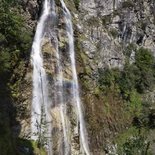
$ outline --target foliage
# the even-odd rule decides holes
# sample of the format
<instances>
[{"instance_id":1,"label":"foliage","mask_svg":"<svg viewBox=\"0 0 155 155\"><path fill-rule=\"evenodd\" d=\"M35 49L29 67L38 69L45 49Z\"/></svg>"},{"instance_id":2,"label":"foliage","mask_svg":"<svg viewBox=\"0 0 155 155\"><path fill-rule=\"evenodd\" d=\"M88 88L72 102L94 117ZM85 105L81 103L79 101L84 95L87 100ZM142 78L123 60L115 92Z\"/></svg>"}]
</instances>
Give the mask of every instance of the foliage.
<instances>
[{"instance_id":1,"label":"foliage","mask_svg":"<svg viewBox=\"0 0 155 155\"><path fill-rule=\"evenodd\" d=\"M129 105L130 103L129 107L130 113L134 115L135 117L139 117L141 115L142 109L142 100L140 95L135 91L134 91L132 92L131 92L130 97L130 101Z\"/></svg>"},{"instance_id":2,"label":"foliage","mask_svg":"<svg viewBox=\"0 0 155 155\"><path fill-rule=\"evenodd\" d=\"M149 50L142 48L141 48L136 52L135 59L136 60L135 64L138 68L139 70L139 76L137 78L136 84L136 88L140 94L141 93L145 92L145 90L149 90L154 86L155 80L155 60L152 54Z\"/></svg>"},{"instance_id":3,"label":"foliage","mask_svg":"<svg viewBox=\"0 0 155 155\"><path fill-rule=\"evenodd\" d=\"M132 154L139 155L150 155L149 149L150 141L148 141L146 140L147 134L145 130L141 131L139 131L139 130L135 128L132 128L130 129L119 137L119 139L117 139L117 140L119 144L118 148L117 149L118 154L121 155L134 155Z\"/></svg>"},{"instance_id":4,"label":"foliage","mask_svg":"<svg viewBox=\"0 0 155 155\"><path fill-rule=\"evenodd\" d=\"M5 72L9 71L10 65L10 56L9 52L7 52L1 51L0 56L0 62L1 66L0 67L0 71L4 71Z\"/></svg>"},{"instance_id":5,"label":"foliage","mask_svg":"<svg viewBox=\"0 0 155 155\"><path fill-rule=\"evenodd\" d=\"M122 154L131 155L135 154L138 155L146 154L147 155L148 153L149 142L145 142L145 137L138 135L134 136L136 137L131 137L127 139L125 143L123 144L122 149Z\"/></svg>"},{"instance_id":6,"label":"foliage","mask_svg":"<svg viewBox=\"0 0 155 155\"><path fill-rule=\"evenodd\" d=\"M113 69L99 70L99 84L101 89L104 90L105 88L109 88L117 85L119 87L122 97L127 100L130 100L130 96L131 92L136 91L141 94L147 91L147 90L151 90L154 87L155 83L155 61L154 57L150 51L148 49L140 48L140 49L136 51L135 59L135 63L131 64L130 64L127 62L122 71L120 71L117 69Z\"/></svg>"},{"instance_id":7,"label":"foliage","mask_svg":"<svg viewBox=\"0 0 155 155\"><path fill-rule=\"evenodd\" d=\"M100 89L102 90L106 90L104 89L112 87L113 88L117 82L118 79L120 75L120 71L118 69L114 69L112 70L108 69L102 70L103 69L98 69L99 75L99 81L98 79Z\"/></svg>"},{"instance_id":8,"label":"foliage","mask_svg":"<svg viewBox=\"0 0 155 155\"><path fill-rule=\"evenodd\" d=\"M0 128L1 126L0 133L0 154L5 155L12 155L16 154L17 148L15 137L13 135L12 131L12 127L15 123L17 126L18 122L15 119L16 112L12 103L12 97L9 86L8 86L12 75L14 71L18 67L21 62L25 61L28 55L30 47L31 39L31 33L28 29L24 21L24 17L21 14L19 10L20 5L19 7L18 2L20 1L14 0L0 0Z\"/></svg>"},{"instance_id":9,"label":"foliage","mask_svg":"<svg viewBox=\"0 0 155 155\"><path fill-rule=\"evenodd\" d=\"M74 3L77 10L79 9L80 0L74 0Z\"/></svg>"},{"instance_id":10,"label":"foliage","mask_svg":"<svg viewBox=\"0 0 155 155\"><path fill-rule=\"evenodd\" d=\"M142 107L141 112L139 116L135 116L133 120L133 125L137 127L138 128L147 128L153 130L151 129L155 129L155 109L153 109L151 103L147 102L142 101L144 102L142 102L142 105L143 109Z\"/></svg>"},{"instance_id":11,"label":"foliage","mask_svg":"<svg viewBox=\"0 0 155 155\"><path fill-rule=\"evenodd\" d=\"M0 75L5 73L6 72L10 72L13 66L18 63L20 59L26 57L26 55L30 47L31 39L31 34L27 29L24 23L24 19L23 18L18 11L18 9L12 7L15 5L15 1L11 0L6 1L3 0L1 4L0 2L0 45L0 61L1 65L0 70Z\"/></svg>"},{"instance_id":12,"label":"foliage","mask_svg":"<svg viewBox=\"0 0 155 155\"><path fill-rule=\"evenodd\" d=\"M38 147L38 143L37 143L34 141L32 141L32 146L34 150L33 152L34 154L47 155L47 154L46 150L42 147Z\"/></svg>"},{"instance_id":13,"label":"foliage","mask_svg":"<svg viewBox=\"0 0 155 155\"><path fill-rule=\"evenodd\" d=\"M30 140L32 141L28 140L19 138L17 139L18 153L20 155L33 155L37 154L42 155L47 155L47 153L44 148L38 148L38 144L34 141Z\"/></svg>"},{"instance_id":14,"label":"foliage","mask_svg":"<svg viewBox=\"0 0 155 155\"><path fill-rule=\"evenodd\" d=\"M118 146L117 150L119 155L124 155L122 154L131 155L135 154L138 155L144 154L146 155L150 155L149 149L152 142L148 140L148 132L155 128L155 110L151 108L150 102L146 102L142 97L147 91L153 90L155 83L155 59L151 52L147 49L143 48L136 50L136 46L130 44L124 52L127 58L127 60L123 70L116 69L104 69L106 70L98 69L99 75L99 79L98 79L100 91L101 90L106 92L109 89L117 91L122 97L126 104L129 113L133 119L133 121L130 129L123 134L121 134L118 141L116 142ZM133 49L135 52L135 61L131 64L129 60Z\"/></svg>"}]
</instances>

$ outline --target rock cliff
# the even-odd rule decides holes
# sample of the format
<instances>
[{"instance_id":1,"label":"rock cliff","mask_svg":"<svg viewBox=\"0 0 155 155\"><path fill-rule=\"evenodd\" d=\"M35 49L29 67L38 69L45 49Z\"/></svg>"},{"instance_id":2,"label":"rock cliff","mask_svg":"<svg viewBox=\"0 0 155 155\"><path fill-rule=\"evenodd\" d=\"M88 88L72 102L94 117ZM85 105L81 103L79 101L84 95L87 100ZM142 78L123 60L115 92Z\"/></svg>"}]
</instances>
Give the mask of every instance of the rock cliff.
<instances>
[{"instance_id":1,"label":"rock cliff","mask_svg":"<svg viewBox=\"0 0 155 155\"><path fill-rule=\"evenodd\" d=\"M80 86L80 91L85 113L84 114L88 133L90 149L93 155L117 154L116 150L119 146L121 140L117 137L122 136L128 129L132 128L134 120L138 117L134 115L135 111L130 109L127 101L122 97L120 91L116 85L111 89L101 89L100 79L105 70L109 70L118 69L118 72L123 71L127 63L132 64L136 62L135 58L136 52L141 48L149 49L154 56L155 54L155 4L154 0L65 0L66 3L71 12L73 20L75 43L76 61ZM21 128L19 137L29 139L30 133L30 110L32 98L32 68L29 61L25 61L27 65L22 65L23 69L21 71L23 76L20 80L19 91L19 96L15 103L17 111L17 119L20 123ZM35 32L36 23L40 15L41 9L41 1L31 0L23 0L21 3L22 8L21 9L22 15L26 17L25 22L31 31ZM44 56L45 60L44 64L52 85L52 81L56 72L53 67L56 61L54 56L55 48L46 40L44 40L43 45ZM68 43L66 36L63 30L63 20L61 17L61 8L60 1L56 0L56 10L60 17L58 23L57 29L59 36L58 40L60 45L61 51L65 50ZM153 111L154 109L153 89L140 95L143 101L151 98L150 105L150 109ZM66 85L70 83L70 69L67 65L67 60L63 59ZM155 153L153 140L154 134L152 129L147 139L150 143L152 155ZM58 121L57 110L55 107L53 117ZM147 112L152 116L152 125L155 121L154 112ZM15 132L17 132L18 126L14 126ZM71 110L70 115L74 117ZM139 103L137 99L135 103ZM108 77L109 80L112 77Z\"/></svg>"}]
</instances>

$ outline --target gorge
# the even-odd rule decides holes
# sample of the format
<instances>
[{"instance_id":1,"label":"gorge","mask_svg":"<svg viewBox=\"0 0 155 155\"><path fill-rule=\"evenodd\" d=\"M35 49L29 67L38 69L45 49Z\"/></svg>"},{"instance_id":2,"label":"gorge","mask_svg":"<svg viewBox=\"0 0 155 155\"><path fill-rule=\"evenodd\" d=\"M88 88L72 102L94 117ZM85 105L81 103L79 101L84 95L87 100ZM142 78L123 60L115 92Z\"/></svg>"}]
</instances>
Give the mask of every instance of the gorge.
<instances>
[{"instance_id":1,"label":"gorge","mask_svg":"<svg viewBox=\"0 0 155 155\"><path fill-rule=\"evenodd\" d=\"M151 155L155 154L155 88L155 43L154 39L155 33L155 5L154 0L43 0L3 0L0 4L0 95L0 155Z\"/></svg>"}]
</instances>

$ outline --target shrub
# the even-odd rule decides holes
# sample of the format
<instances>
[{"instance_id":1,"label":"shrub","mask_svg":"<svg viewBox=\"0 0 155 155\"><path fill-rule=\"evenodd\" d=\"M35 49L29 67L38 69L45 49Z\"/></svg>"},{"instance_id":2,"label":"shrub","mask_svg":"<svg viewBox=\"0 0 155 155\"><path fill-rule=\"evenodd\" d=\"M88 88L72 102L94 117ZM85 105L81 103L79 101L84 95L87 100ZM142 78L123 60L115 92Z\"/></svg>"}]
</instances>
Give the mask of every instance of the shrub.
<instances>
[{"instance_id":1,"label":"shrub","mask_svg":"<svg viewBox=\"0 0 155 155\"><path fill-rule=\"evenodd\" d=\"M141 48L136 52L135 59L135 65L138 67L139 71L139 75L135 75L137 76L136 84L135 86L138 92L141 93L146 92L144 91L149 90L153 88L155 83L155 66L154 68L155 63L155 59L151 52L147 49L143 48Z\"/></svg>"},{"instance_id":2,"label":"shrub","mask_svg":"<svg viewBox=\"0 0 155 155\"><path fill-rule=\"evenodd\" d=\"M117 70L119 69L112 69L100 70L99 75L99 80L100 88L104 88L108 87L108 88L112 86L113 84L118 85L119 88L122 96L125 99L129 100L130 98L130 93L134 90L135 90L139 93L143 93L148 90L151 90L155 85L155 61L154 57L150 51L148 49L140 48L140 49L136 51L135 59L135 63L132 64L126 63L123 70L121 71Z\"/></svg>"},{"instance_id":3,"label":"shrub","mask_svg":"<svg viewBox=\"0 0 155 155\"><path fill-rule=\"evenodd\" d=\"M120 155L151 155L150 150L150 143L153 141L149 141L147 138L148 135L147 130L143 129L140 130L134 127L129 128L126 132L125 132L118 137L116 141L117 141L118 146L117 149L117 153Z\"/></svg>"},{"instance_id":4,"label":"shrub","mask_svg":"<svg viewBox=\"0 0 155 155\"><path fill-rule=\"evenodd\" d=\"M99 70L99 76L100 74L99 78L100 76L99 81L99 83L101 87L105 87L103 86L108 87L110 87L112 84L114 80L113 74L112 70L106 69L105 71L101 70Z\"/></svg>"},{"instance_id":5,"label":"shrub","mask_svg":"<svg viewBox=\"0 0 155 155\"><path fill-rule=\"evenodd\" d=\"M115 87L114 86L118 81L120 75L120 71L118 69L114 69L112 70L108 69L104 70L100 69L98 70L99 74L99 81L98 79L100 89L105 90L107 88L113 87L111 88Z\"/></svg>"},{"instance_id":6,"label":"shrub","mask_svg":"<svg viewBox=\"0 0 155 155\"><path fill-rule=\"evenodd\" d=\"M15 6L14 0L3 0L0 4L0 49L0 64L1 62L0 70L0 74L3 75L3 73L7 71L7 72L11 71L11 67L12 69L16 63L17 64L21 59L25 59L25 58L30 48L31 40L31 32L27 30L27 28L25 25L23 17L20 15L17 9L13 8L12 8L14 4ZM15 58L17 59L12 59Z\"/></svg>"},{"instance_id":7,"label":"shrub","mask_svg":"<svg viewBox=\"0 0 155 155\"><path fill-rule=\"evenodd\" d=\"M136 53L135 58L136 62L136 66L140 68L142 70L148 71L148 68L150 71L150 69L152 70L154 68L155 60L154 56L152 55L151 51L148 51L150 50L144 48L140 48Z\"/></svg>"},{"instance_id":8,"label":"shrub","mask_svg":"<svg viewBox=\"0 0 155 155\"><path fill-rule=\"evenodd\" d=\"M27 55L31 42L31 34L27 29L24 22L24 18L21 16L19 11L18 10L18 5L15 5L15 0L1 0L0 7L0 84L1 88L0 89L0 97L1 101L0 108L1 109L0 114L0 119L3 121L0 121L1 130L0 133L0 154L7 155L5 154L11 155L16 154L15 152L17 148L16 147L16 141L13 135L12 134L12 125L16 123L18 123L14 120L16 116L16 112L13 105L13 96L10 89L11 77L18 78L13 75L14 69L18 68L19 64L25 60L25 54ZM13 85L15 81L12 81ZM20 72L19 69L18 72Z\"/></svg>"},{"instance_id":9,"label":"shrub","mask_svg":"<svg viewBox=\"0 0 155 155\"><path fill-rule=\"evenodd\" d=\"M74 3L77 10L79 9L80 0L74 0Z\"/></svg>"}]
</instances>

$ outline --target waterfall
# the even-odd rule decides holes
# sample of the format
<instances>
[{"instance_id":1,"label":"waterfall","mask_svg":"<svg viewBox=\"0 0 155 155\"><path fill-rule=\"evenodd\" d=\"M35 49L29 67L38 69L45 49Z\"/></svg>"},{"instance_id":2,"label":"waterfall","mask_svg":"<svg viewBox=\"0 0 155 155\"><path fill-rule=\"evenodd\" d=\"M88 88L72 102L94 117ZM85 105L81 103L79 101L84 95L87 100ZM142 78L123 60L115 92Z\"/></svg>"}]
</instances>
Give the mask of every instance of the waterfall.
<instances>
[{"instance_id":1,"label":"waterfall","mask_svg":"<svg viewBox=\"0 0 155 155\"><path fill-rule=\"evenodd\" d=\"M60 106L60 110L61 120L63 132L64 144L65 145L64 148L65 146L64 151L63 149L65 155L68 155L69 153L70 148L69 147L67 135L67 130L66 130L67 128L65 120L65 116L66 106L64 102L63 93L63 72L62 68L61 59L58 46L58 41L57 37L55 38L56 42L56 52L57 68L57 75L58 73L57 81L58 79L57 86L58 84L57 92L60 94L58 94Z\"/></svg>"},{"instance_id":2,"label":"waterfall","mask_svg":"<svg viewBox=\"0 0 155 155\"><path fill-rule=\"evenodd\" d=\"M39 137L40 134L46 132L43 130L48 130L44 136L49 137L50 137L51 126L50 121L51 123L51 118L48 110L50 107L50 101L48 97L48 90L47 85L48 83L44 67L43 66L43 57L41 52L41 48L42 38L44 34L44 24L50 12L50 2L47 0L45 0L43 7L43 11L40 19L37 26L36 32L32 46L32 50L31 54L33 67L33 98L32 102L31 121L31 139L33 140L37 140L42 137ZM51 147L47 146L49 149L48 151L50 155L51 153L50 148ZM48 140L48 145L51 145L50 140ZM46 122L46 127L42 126L42 124L45 124Z\"/></svg>"},{"instance_id":3,"label":"waterfall","mask_svg":"<svg viewBox=\"0 0 155 155\"><path fill-rule=\"evenodd\" d=\"M69 51L71 62L72 75L73 81L72 89L73 93L73 96L76 103L78 115L79 116L80 128L80 136L82 144L82 146L86 154L88 155L90 154L89 151L87 139L86 132L85 124L82 111L80 97L79 92L79 88L77 75L76 68L75 59L74 42L74 36L73 31L72 20L71 15L63 0L61 0L62 8L63 6L63 11L65 19L66 28L67 34L69 41Z\"/></svg>"},{"instance_id":4,"label":"waterfall","mask_svg":"<svg viewBox=\"0 0 155 155\"><path fill-rule=\"evenodd\" d=\"M58 48L57 47L57 52L56 56L57 60L57 64L58 68L57 66L58 72L58 92L60 93L59 95L60 99L59 97L60 107L60 112L62 125L63 131L64 145L65 145L64 148L65 146L64 151L63 149L65 155L68 155L69 151L69 146L67 136L67 132L66 127L67 129L65 121L65 114L64 114L66 110L66 106L64 102L63 95L63 77L61 65L61 61Z\"/></svg>"},{"instance_id":5,"label":"waterfall","mask_svg":"<svg viewBox=\"0 0 155 155\"><path fill-rule=\"evenodd\" d=\"M31 128L32 132L31 139L37 141L38 141L40 132L44 133L45 138L48 137L46 147L48 155L56 154L65 155L83 154L90 155L89 150L87 138L87 134L83 115L81 102L80 98L78 80L76 68L75 58L74 41L72 21L71 15L63 0L60 1L61 3L65 28L63 31L66 33L67 43L68 47L65 52L62 52L59 41L60 37L58 30L58 17L55 7L55 0L45 0L43 4L43 10L39 21L36 29L36 33L33 42L31 55L32 59L33 69L33 94L31 118ZM69 67L70 72L69 85L69 89L66 85L65 68L65 62ZM46 129L42 128L40 129L42 122L44 116L44 121L47 124ZM43 60L45 53L50 53L51 57L47 59L47 55L44 62ZM48 42L48 49L43 50L43 46L47 44ZM80 136L79 142L75 141L76 136ZM78 143L74 149L74 143ZM51 58L52 63L48 62ZM50 74L47 74L47 70L50 72ZM76 123L70 123L76 120ZM80 144L80 148L76 147ZM55 133L57 134L55 137Z\"/></svg>"}]
</instances>

